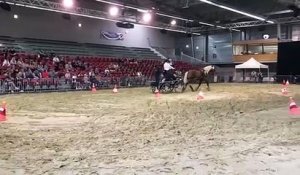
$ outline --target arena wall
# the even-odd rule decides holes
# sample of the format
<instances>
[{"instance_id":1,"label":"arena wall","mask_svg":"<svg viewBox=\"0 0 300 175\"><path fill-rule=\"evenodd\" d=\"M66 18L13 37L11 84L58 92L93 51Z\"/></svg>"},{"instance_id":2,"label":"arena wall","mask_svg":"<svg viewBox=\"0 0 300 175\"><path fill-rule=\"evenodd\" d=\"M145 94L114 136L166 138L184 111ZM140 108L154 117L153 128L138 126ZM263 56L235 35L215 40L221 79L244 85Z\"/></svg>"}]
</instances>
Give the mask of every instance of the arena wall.
<instances>
[{"instance_id":1,"label":"arena wall","mask_svg":"<svg viewBox=\"0 0 300 175\"><path fill-rule=\"evenodd\" d=\"M225 32L227 33L223 33L210 35L206 38L206 36L197 36L192 38L192 39L185 36L176 39L176 50L179 50L186 54L191 56L193 55L191 43L193 38L194 46L195 58L203 60L204 59L205 59L209 62L216 63L232 63L232 41L235 41L240 39L240 34L235 32L233 33ZM206 39L208 39L208 43L207 50L206 49ZM187 49L186 45L190 45Z\"/></svg>"},{"instance_id":2,"label":"arena wall","mask_svg":"<svg viewBox=\"0 0 300 175\"><path fill-rule=\"evenodd\" d=\"M55 40L70 41L84 43L92 43L114 45L133 47L149 47L149 40L151 40L151 46L174 48L174 37L170 31L166 34L162 34L160 30L147 28L136 25L134 29L127 30L116 27L115 23L113 22L87 18L82 17L72 16L71 20L67 20L63 19L61 14L57 13L14 6L12 12L7 12L0 9L0 36L9 36L23 38L31 38ZM124 34L125 36L123 41L113 41L105 39L99 36L101 31L119 32ZM13 19L13 14L18 14L20 19ZM79 22L83 25L80 29L78 26Z\"/></svg>"}]
</instances>

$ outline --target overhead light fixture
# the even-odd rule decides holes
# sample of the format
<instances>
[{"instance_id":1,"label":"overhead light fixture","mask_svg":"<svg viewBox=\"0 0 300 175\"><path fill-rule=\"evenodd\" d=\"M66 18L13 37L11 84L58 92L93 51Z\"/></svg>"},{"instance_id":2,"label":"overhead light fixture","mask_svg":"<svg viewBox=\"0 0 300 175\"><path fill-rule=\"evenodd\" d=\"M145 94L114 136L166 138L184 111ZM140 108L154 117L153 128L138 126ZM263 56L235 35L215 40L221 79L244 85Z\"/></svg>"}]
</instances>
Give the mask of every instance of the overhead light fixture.
<instances>
[{"instance_id":1,"label":"overhead light fixture","mask_svg":"<svg viewBox=\"0 0 300 175\"><path fill-rule=\"evenodd\" d=\"M66 8L72 8L74 4L73 0L63 0L63 6Z\"/></svg>"},{"instance_id":2,"label":"overhead light fixture","mask_svg":"<svg viewBox=\"0 0 300 175\"><path fill-rule=\"evenodd\" d=\"M14 19L18 19L20 17L16 14L14 14L13 17Z\"/></svg>"},{"instance_id":3,"label":"overhead light fixture","mask_svg":"<svg viewBox=\"0 0 300 175\"><path fill-rule=\"evenodd\" d=\"M189 45L187 43L186 48L189 48Z\"/></svg>"},{"instance_id":4,"label":"overhead light fixture","mask_svg":"<svg viewBox=\"0 0 300 175\"><path fill-rule=\"evenodd\" d=\"M116 16L119 14L119 8L114 6L109 9L109 13L110 15L115 17Z\"/></svg>"},{"instance_id":5,"label":"overhead light fixture","mask_svg":"<svg viewBox=\"0 0 300 175\"><path fill-rule=\"evenodd\" d=\"M245 12L239 10L226 6L222 5L206 0L200 0L200 1L214 6L225 9L226 10L227 10L237 13L247 16L252 18L257 19L261 21L265 21L266 19L262 17L255 15ZM266 21L269 23L271 22Z\"/></svg>"},{"instance_id":6,"label":"overhead light fixture","mask_svg":"<svg viewBox=\"0 0 300 175\"><path fill-rule=\"evenodd\" d=\"M199 50L199 46L196 46L196 50Z\"/></svg>"},{"instance_id":7,"label":"overhead light fixture","mask_svg":"<svg viewBox=\"0 0 300 175\"><path fill-rule=\"evenodd\" d=\"M80 23L78 23L78 27L80 27L81 29L82 25L81 23Z\"/></svg>"},{"instance_id":8,"label":"overhead light fixture","mask_svg":"<svg viewBox=\"0 0 300 175\"><path fill-rule=\"evenodd\" d=\"M276 23L275 22L270 20L268 20L265 22L272 24Z\"/></svg>"},{"instance_id":9,"label":"overhead light fixture","mask_svg":"<svg viewBox=\"0 0 300 175\"><path fill-rule=\"evenodd\" d=\"M152 17L152 15L151 14L147 12L147 14L146 12L143 16L143 21L147 23L151 21Z\"/></svg>"},{"instance_id":10,"label":"overhead light fixture","mask_svg":"<svg viewBox=\"0 0 300 175\"><path fill-rule=\"evenodd\" d=\"M176 25L177 21L176 23L176 20L172 20L171 23L172 26Z\"/></svg>"}]
</instances>

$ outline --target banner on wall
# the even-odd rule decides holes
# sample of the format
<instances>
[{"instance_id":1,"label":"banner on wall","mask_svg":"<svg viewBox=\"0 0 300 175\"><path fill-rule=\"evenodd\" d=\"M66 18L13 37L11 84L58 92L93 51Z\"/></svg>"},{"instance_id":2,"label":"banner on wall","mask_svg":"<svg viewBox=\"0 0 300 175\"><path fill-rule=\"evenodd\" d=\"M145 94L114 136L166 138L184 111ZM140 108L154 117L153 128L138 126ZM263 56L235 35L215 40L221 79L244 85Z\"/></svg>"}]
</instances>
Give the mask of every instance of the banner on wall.
<instances>
[{"instance_id":1,"label":"banner on wall","mask_svg":"<svg viewBox=\"0 0 300 175\"><path fill-rule=\"evenodd\" d=\"M124 34L120 33L112 32L102 31L101 34L105 39L110 40L124 40Z\"/></svg>"}]
</instances>

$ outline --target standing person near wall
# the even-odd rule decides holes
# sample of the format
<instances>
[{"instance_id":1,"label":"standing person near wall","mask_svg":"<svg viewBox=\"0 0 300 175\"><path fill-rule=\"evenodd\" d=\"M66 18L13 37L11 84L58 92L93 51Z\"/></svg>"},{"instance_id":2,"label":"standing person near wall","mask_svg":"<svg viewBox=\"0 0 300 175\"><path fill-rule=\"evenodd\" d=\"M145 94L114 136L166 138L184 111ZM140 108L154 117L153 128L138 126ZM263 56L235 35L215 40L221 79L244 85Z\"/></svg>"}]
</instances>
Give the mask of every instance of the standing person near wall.
<instances>
[{"instance_id":1,"label":"standing person near wall","mask_svg":"<svg viewBox=\"0 0 300 175\"><path fill-rule=\"evenodd\" d=\"M259 83L262 83L263 81L263 77L262 72L259 71L258 76Z\"/></svg>"},{"instance_id":2,"label":"standing person near wall","mask_svg":"<svg viewBox=\"0 0 300 175\"><path fill-rule=\"evenodd\" d=\"M155 66L155 76L154 74L155 78L155 81L157 89L159 89L159 85L161 76L161 68L159 66Z\"/></svg>"}]
</instances>

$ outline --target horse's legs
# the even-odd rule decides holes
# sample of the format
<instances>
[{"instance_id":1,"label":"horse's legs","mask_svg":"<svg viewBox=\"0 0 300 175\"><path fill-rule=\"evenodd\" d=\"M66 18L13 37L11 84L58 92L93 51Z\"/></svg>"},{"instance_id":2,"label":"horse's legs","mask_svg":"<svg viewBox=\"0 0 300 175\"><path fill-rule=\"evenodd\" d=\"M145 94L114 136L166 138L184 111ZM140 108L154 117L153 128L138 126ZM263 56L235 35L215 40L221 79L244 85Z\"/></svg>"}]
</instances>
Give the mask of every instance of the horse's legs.
<instances>
[{"instance_id":1,"label":"horse's legs","mask_svg":"<svg viewBox=\"0 0 300 175\"><path fill-rule=\"evenodd\" d=\"M189 85L192 92L194 92L194 90L191 84Z\"/></svg>"},{"instance_id":2,"label":"horse's legs","mask_svg":"<svg viewBox=\"0 0 300 175\"><path fill-rule=\"evenodd\" d=\"M199 81L198 88L197 86L196 91L198 91L201 85L203 80L201 78Z\"/></svg>"},{"instance_id":3,"label":"horse's legs","mask_svg":"<svg viewBox=\"0 0 300 175\"><path fill-rule=\"evenodd\" d=\"M183 93L185 91L188 84L189 83L185 83L183 86L182 91Z\"/></svg>"},{"instance_id":4,"label":"horse's legs","mask_svg":"<svg viewBox=\"0 0 300 175\"><path fill-rule=\"evenodd\" d=\"M208 91L210 91L209 82L208 78L207 77L205 81L206 81Z\"/></svg>"}]
</instances>

